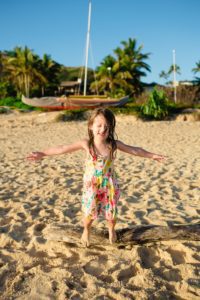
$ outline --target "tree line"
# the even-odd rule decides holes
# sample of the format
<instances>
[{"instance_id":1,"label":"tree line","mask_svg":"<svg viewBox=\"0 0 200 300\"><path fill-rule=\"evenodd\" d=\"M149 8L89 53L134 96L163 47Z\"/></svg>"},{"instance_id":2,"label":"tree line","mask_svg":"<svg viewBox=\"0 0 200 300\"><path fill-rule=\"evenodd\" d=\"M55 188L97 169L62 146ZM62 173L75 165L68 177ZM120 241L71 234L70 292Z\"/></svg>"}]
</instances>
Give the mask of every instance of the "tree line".
<instances>
[{"instance_id":1,"label":"tree line","mask_svg":"<svg viewBox=\"0 0 200 300\"><path fill-rule=\"evenodd\" d=\"M80 68L69 68L62 65L52 59L50 55L44 54L42 58L36 54L26 46L24 48L20 47L16 47L11 51L0 51L0 99L10 96L19 97L23 94L28 97L54 95L58 91L58 87L61 81L66 80L77 80L80 72ZM151 72L151 67L145 62L149 59L150 53L143 53L143 46L137 46L137 40L129 38L128 41L122 41L121 46L113 50L113 55L109 55L105 57L95 71L89 69L89 82L88 86L90 93L96 93L97 88L100 94L105 94L109 96L138 95L143 91L144 85L141 78L146 76L147 72ZM172 65L168 72L161 71L160 77L167 78L172 71ZM196 63L196 67L192 69L195 74L200 72L200 61ZM180 72L180 68L176 66L177 73ZM198 84L200 79L196 77Z\"/></svg>"}]
</instances>

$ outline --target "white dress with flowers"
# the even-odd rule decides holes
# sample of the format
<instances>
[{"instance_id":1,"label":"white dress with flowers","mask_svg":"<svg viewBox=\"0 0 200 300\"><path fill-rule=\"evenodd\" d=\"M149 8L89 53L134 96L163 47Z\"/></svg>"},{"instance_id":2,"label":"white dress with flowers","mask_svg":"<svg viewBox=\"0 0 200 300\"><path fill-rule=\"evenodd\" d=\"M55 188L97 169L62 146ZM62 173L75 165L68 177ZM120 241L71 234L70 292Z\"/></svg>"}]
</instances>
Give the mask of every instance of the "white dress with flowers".
<instances>
[{"instance_id":1,"label":"white dress with flowers","mask_svg":"<svg viewBox=\"0 0 200 300\"><path fill-rule=\"evenodd\" d=\"M82 201L82 208L84 213L86 217L93 219L97 219L100 214L103 214L106 220L112 221L116 220L117 214L117 203L120 196L120 192L119 187L117 181L116 174L114 170L114 160L110 158L110 155L107 157L98 156L89 154L86 162L86 166L84 176L83 196Z\"/></svg>"}]
</instances>

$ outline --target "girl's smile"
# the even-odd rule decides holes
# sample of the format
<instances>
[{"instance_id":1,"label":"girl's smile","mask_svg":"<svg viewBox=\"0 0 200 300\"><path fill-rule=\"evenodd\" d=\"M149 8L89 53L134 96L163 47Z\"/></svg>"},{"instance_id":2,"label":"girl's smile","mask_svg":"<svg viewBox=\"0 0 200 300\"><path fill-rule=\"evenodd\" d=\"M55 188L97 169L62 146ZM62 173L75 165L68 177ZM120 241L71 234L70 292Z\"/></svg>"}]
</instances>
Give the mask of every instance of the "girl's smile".
<instances>
[{"instance_id":1,"label":"girl's smile","mask_svg":"<svg viewBox=\"0 0 200 300\"><path fill-rule=\"evenodd\" d=\"M93 133L94 137L98 138L99 137L106 139L108 137L109 129L108 125L106 121L106 120L103 115L98 115L94 120L93 124L91 125L91 129Z\"/></svg>"}]
</instances>

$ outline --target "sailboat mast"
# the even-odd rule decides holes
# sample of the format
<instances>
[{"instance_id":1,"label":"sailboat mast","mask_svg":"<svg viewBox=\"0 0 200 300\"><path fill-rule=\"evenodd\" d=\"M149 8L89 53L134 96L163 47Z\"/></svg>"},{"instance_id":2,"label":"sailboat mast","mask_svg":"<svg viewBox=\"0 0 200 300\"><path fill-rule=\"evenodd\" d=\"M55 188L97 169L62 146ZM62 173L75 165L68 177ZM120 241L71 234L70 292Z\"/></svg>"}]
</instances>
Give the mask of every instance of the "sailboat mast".
<instances>
[{"instance_id":1,"label":"sailboat mast","mask_svg":"<svg viewBox=\"0 0 200 300\"><path fill-rule=\"evenodd\" d=\"M89 4L88 19L88 27L87 31L86 46L86 51L85 68L84 85L84 96L86 96L87 82L87 76L88 60L89 47L90 39L90 31L91 15L91 0L89 0Z\"/></svg>"},{"instance_id":2,"label":"sailboat mast","mask_svg":"<svg viewBox=\"0 0 200 300\"><path fill-rule=\"evenodd\" d=\"M177 98L176 93L176 84L177 86L176 77L176 66L175 57L176 53L175 55L175 50L173 50L173 79L174 93L174 102L176 103Z\"/></svg>"}]
</instances>

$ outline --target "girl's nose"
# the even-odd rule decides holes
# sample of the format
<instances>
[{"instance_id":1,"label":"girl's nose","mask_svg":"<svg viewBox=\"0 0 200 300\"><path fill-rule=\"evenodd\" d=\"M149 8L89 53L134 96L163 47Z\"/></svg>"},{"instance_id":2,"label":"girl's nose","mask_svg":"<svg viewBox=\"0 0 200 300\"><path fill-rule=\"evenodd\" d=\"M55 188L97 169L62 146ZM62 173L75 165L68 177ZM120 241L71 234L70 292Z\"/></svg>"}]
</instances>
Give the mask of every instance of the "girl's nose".
<instances>
[{"instance_id":1,"label":"girl's nose","mask_svg":"<svg viewBox=\"0 0 200 300\"><path fill-rule=\"evenodd\" d=\"M101 130L101 134L102 134L106 133L107 129L106 128Z\"/></svg>"}]
</instances>

